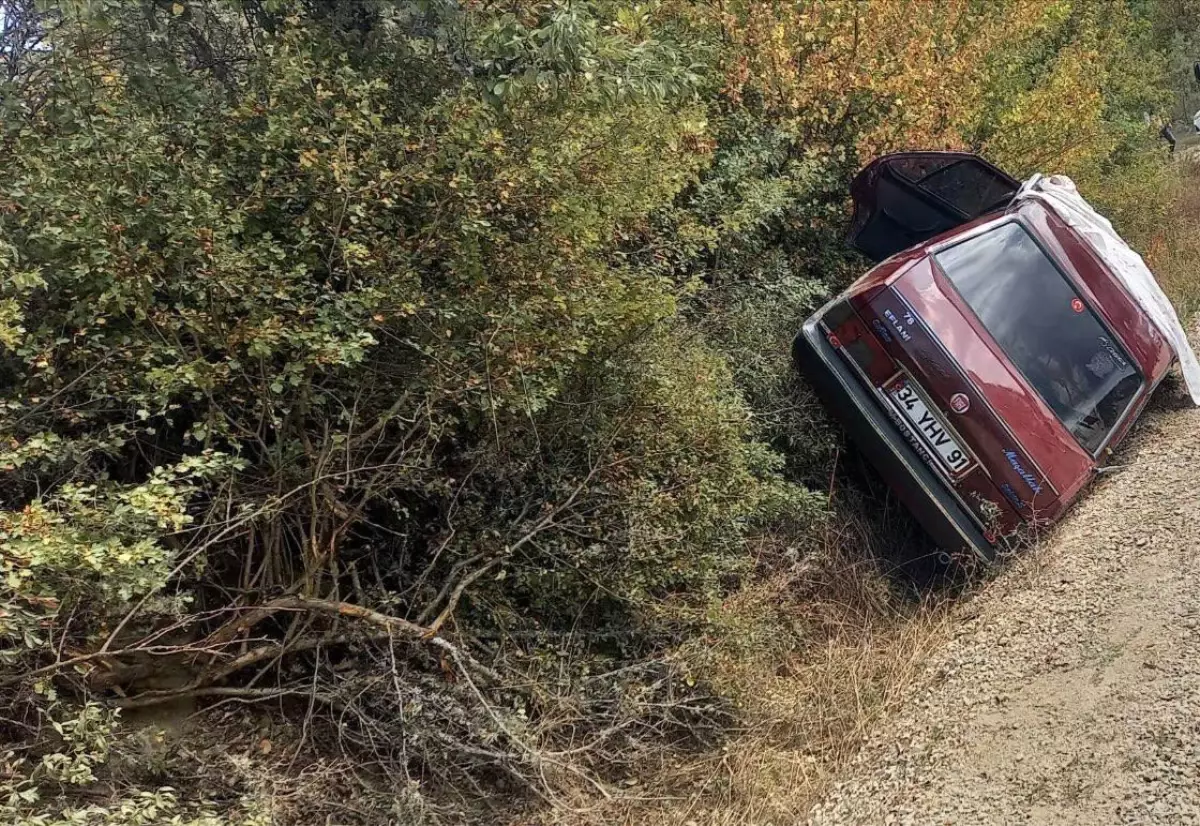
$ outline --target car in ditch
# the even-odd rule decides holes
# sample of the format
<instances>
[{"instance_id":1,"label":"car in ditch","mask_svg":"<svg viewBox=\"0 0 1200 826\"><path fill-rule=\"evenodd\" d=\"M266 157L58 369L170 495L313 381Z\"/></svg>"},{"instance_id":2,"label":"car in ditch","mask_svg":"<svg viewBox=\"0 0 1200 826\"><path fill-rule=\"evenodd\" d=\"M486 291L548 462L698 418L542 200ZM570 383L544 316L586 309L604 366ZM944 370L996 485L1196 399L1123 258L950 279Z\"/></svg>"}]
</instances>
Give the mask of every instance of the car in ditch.
<instances>
[{"instance_id":1,"label":"car in ditch","mask_svg":"<svg viewBox=\"0 0 1200 826\"><path fill-rule=\"evenodd\" d=\"M1053 524L1076 501L1122 440L1175 360L1175 350L1091 240L1040 199L1017 197L1020 183L977 155L952 152L908 152L879 157L858 174L851 187L855 210L850 242L877 265L805 321L792 349L795 361L857 446L944 552L968 551L991 561L1005 538L1025 526Z\"/></svg>"}]
</instances>

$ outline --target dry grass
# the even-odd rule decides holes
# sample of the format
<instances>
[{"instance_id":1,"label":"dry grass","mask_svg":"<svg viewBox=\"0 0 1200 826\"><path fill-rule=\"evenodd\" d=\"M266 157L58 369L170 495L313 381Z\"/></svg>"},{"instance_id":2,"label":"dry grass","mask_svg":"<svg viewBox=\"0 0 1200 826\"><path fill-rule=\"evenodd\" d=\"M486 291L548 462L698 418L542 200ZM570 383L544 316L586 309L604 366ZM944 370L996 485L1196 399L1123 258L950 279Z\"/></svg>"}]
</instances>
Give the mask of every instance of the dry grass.
<instances>
[{"instance_id":1,"label":"dry grass","mask_svg":"<svg viewBox=\"0 0 1200 826\"><path fill-rule=\"evenodd\" d=\"M751 670L746 675L753 686L746 731L729 744L721 757L697 768L706 776L704 797L693 795L684 811L662 819L662 823L683 823L690 819L713 824L752 824L793 822L803 817L831 779L836 777L880 718L895 710L907 696L931 650L941 643L946 627L944 610L919 610L915 616L875 622L860 628L849 626L795 658L779 673Z\"/></svg>"},{"instance_id":2,"label":"dry grass","mask_svg":"<svg viewBox=\"0 0 1200 826\"><path fill-rule=\"evenodd\" d=\"M917 682L930 653L942 643L951 625L948 606L932 597L914 598L883 572L888 566L883 553L874 553L870 537L878 535L879 512L866 518L857 505L845 508L824 539L823 548L787 565L788 550L778 538L764 540L759 556L770 572L713 609L713 633L680 653L705 680L736 702L741 725L725 743L703 752L677 756L672 762L646 767L626 796L556 822L578 824L645 826L744 826L801 821L831 780L837 777L879 720L897 709Z\"/></svg>"}]
</instances>

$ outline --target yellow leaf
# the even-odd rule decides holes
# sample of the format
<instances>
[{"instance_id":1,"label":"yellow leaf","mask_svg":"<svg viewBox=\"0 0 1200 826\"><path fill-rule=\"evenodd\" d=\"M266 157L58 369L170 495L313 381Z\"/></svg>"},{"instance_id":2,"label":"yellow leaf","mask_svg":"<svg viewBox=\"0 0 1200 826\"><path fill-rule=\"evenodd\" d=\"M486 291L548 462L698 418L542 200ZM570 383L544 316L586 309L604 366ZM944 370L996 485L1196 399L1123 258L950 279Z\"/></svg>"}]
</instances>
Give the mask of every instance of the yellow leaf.
<instances>
[{"instance_id":1,"label":"yellow leaf","mask_svg":"<svg viewBox=\"0 0 1200 826\"><path fill-rule=\"evenodd\" d=\"M183 14L185 10L185 6L181 3L174 3L172 6L172 14L176 16Z\"/></svg>"}]
</instances>

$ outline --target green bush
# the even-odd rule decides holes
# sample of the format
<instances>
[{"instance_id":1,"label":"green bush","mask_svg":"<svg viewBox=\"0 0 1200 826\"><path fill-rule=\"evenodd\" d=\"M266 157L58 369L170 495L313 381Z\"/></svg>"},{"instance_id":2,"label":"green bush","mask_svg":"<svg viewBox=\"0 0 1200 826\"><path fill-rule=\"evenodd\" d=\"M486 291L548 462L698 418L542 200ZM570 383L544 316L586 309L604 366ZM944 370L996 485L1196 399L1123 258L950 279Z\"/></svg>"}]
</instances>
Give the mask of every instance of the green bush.
<instances>
[{"instance_id":1,"label":"green bush","mask_svg":"<svg viewBox=\"0 0 1200 826\"><path fill-rule=\"evenodd\" d=\"M263 813L251 811L257 806L251 801L237 807L240 811L217 814L208 806L182 806L175 788L163 787L150 791L130 790L101 805L74 805L66 801L56 801L52 791L90 786L98 781L95 771L108 763L118 716L94 703L87 703L74 711L52 701L47 713L48 726L57 740L33 766L28 758L17 759L12 751L1 755L6 771L0 782L0 816L14 826L158 826L265 826L271 821Z\"/></svg>"},{"instance_id":2,"label":"green bush","mask_svg":"<svg viewBox=\"0 0 1200 826\"><path fill-rule=\"evenodd\" d=\"M734 632L716 607L760 578L769 563L748 548L778 535L794 557L828 542L826 487L840 437L790 365L789 343L801 319L863 267L841 242L849 177L885 135L966 137L953 129L1018 119L1004 101L1034 89L1052 44L1094 24L1067 9L1019 43L1024 71L997 85L976 121L947 112L940 132L907 110L891 79L919 85L883 44L872 41L888 77L840 73L858 18L831 6L808 28L759 25L796 10L756 3L509 2L273 0L65 0L59 3L7 2L0 102L0 484L0 649L14 730L35 730L50 706L47 691L139 709L179 696L270 703L316 742L334 743L407 789L431 790L430 820L463 819L489 795L556 805L612 788L645 766L722 741L737 714L689 665L687 654ZM203 799L142 785L105 807L59 806L64 822L140 822L166 817L207 824ZM1114 167L1152 166L1130 114L1146 98L1134 82L1112 94L1102 132ZM105 763L39 740L44 778L102 779ZM787 51L796 42L822 83L814 84ZM978 66L1002 65L1006 46L992 44ZM26 798L16 817L53 824ZM987 15L967 19L966 34L995 25Z\"/></svg>"},{"instance_id":3,"label":"green bush","mask_svg":"<svg viewBox=\"0 0 1200 826\"><path fill-rule=\"evenodd\" d=\"M8 186L0 204L4 305L3 519L5 633L14 668L45 665L46 628L74 613L69 632L83 650L113 652L56 675L78 691L120 686L136 695L148 674L143 652L167 625L212 650L154 659L154 671L175 669L192 690L241 677L221 649L251 629L285 650L346 635L327 619L263 611L259 627L238 625L238 612L294 594L337 610L370 609L373 623L412 623L453 657L439 663L431 646L409 637L395 668L406 686L396 697L369 682L354 690L321 658L309 661L363 720L375 720L416 744L411 760L448 777L494 765L545 786L529 756L590 730L673 727L658 709L663 690L693 694L667 663L672 644L748 571L743 541L766 524L820 520L822 500L780 477L781 459L764 444L725 357L707 343L702 325L679 316L698 283L679 268L644 264L635 247L708 162L705 115L686 42L647 35L643 18L548 4L538 15L362 4L369 35L332 5L274 4L256 26L227 4L121 5L62 6L47 49L27 69L49 79L2 127ZM620 685L583 683L586 674L643 662L663 672L641 702L614 701ZM573 676L559 698L510 686L549 660ZM217 49L230 70L194 71L196 38ZM586 756L592 770L632 749L628 736L616 752ZM445 667L483 688L437 684ZM371 634L352 632L370 657L385 655ZM701 247L682 243L670 255L687 266ZM571 704L594 712L561 718Z\"/></svg>"}]
</instances>

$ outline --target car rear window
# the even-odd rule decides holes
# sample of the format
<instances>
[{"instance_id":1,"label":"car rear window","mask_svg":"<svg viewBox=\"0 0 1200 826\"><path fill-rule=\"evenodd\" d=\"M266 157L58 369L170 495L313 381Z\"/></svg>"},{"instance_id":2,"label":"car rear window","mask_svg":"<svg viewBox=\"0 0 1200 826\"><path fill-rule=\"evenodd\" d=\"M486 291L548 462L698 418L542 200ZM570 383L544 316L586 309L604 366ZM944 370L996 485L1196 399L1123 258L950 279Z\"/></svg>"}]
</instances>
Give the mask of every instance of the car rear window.
<instances>
[{"instance_id":1,"label":"car rear window","mask_svg":"<svg viewBox=\"0 0 1200 826\"><path fill-rule=\"evenodd\" d=\"M1019 223L1009 222L936 253L936 261L998 345L1086 450L1093 455L1099 450L1141 387L1142 378L1129 357L1035 240Z\"/></svg>"}]
</instances>

